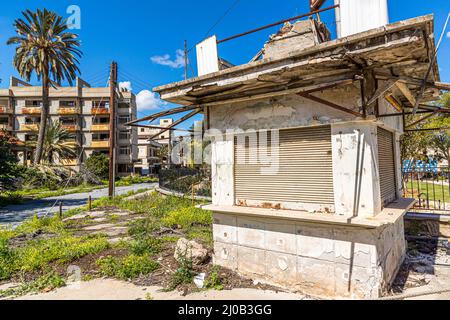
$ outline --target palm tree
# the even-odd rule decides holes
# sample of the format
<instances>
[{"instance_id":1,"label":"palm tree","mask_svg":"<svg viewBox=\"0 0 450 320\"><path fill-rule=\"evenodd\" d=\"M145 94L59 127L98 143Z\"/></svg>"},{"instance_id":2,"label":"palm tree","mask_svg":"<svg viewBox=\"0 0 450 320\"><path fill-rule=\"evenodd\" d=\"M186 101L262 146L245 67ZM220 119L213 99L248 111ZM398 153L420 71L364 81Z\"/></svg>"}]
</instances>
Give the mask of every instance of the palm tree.
<instances>
[{"instance_id":1,"label":"palm tree","mask_svg":"<svg viewBox=\"0 0 450 320\"><path fill-rule=\"evenodd\" d=\"M77 35L66 31L68 30L68 26L65 20L57 14L46 9L41 10L39 9L35 12L28 10L22 13L24 18L15 19L14 26L16 30L17 36L10 38L7 42L8 45L17 45L13 63L21 77L29 81L32 74L35 73L39 81L42 81L42 110L40 126L37 144L34 159L34 165L40 164L43 153L44 139L46 131L49 111L49 88L65 80L71 85L79 70L78 66L79 62L77 57L81 57L81 52L78 48L80 45Z\"/></svg>"},{"instance_id":2,"label":"palm tree","mask_svg":"<svg viewBox=\"0 0 450 320\"><path fill-rule=\"evenodd\" d=\"M42 157L47 164L51 165L55 162L57 158L61 159L75 157L76 155L76 148L73 140L75 136L62 127L61 123L59 121L55 121L49 120L48 125L44 139L44 143L43 148ZM33 141L29 143L29 147L33 148L37 148L38 141Z\"/></svg>"}]
</instances>

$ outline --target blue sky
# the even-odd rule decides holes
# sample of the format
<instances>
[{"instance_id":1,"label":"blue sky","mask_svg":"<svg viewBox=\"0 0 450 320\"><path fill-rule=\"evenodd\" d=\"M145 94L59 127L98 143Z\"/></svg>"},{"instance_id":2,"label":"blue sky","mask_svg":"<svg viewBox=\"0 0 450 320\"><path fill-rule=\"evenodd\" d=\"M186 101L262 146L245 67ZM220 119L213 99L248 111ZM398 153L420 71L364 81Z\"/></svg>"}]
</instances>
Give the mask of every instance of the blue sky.
<instances>
[{"instance_id":1,"label":"blue sky","mask_svg":"<svg viewBox=\"0 0 450 320\"><path fill-rule=\"evenodd\" d=\"M53 10L65 17L70 16L65 12L70 5L78 5L81 10L81 29L73 31L78 33L82 42L81 77L95 85L106 85L109 64L113 59L119 63L119 81L130 81L133 90L136 94L143 90L150 90L154 86L182 80L184 72L176 51L182 49L184 38L188 41L189 48L206 37L208 31L227 10L234 4L233 10L208 34L216 34L220 39L279 20L308 12L309 0L294 1L254 0L193 1L177 0L166 1L110 0L78 0L46 0L39 2L38 6ZM37 1L27 0L14 0L0 3L0 77L3 81L0 86L4 87L8 85L9 75L18 76L12 65L13 47L6 46L7 39L14 34L13 20L21 16L21 11L28 8L35 10ZM439 36L450 8L450 2L446 0L427 1L423 0L389 0L389 14L391 23L397 21L431 13L435 14L435 38ZM219 50L220 56L235 64L246 63L261 48L270 35L278 29L276 27L220 45ZM439 59L442 81L450 82L450 27L449 33L442 44L439 54ZM139 113L141 117L158 110L149 108L166 108L170 107L148 94L141 96L147 108ZM334 11L322 15L322 19L326 22L333 33L335 32ZM328 0L324 6L332 5L334 0ZM195 52L191 51L190 58L195 60Z\"/></svg>"}]
</instances>

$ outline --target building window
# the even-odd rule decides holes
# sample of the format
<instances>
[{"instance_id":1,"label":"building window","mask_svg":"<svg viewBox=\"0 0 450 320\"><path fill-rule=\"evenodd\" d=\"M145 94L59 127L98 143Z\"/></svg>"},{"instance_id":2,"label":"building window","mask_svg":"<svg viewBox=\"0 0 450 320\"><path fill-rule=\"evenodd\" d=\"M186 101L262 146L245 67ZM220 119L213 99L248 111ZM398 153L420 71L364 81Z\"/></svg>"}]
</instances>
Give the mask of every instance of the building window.
<instances>
[{"instance_id":1,"label":"building window","mask_svg":"<svg viewBox=\"0 0 450 320\"><path fill-rule=\"evenodd\" d=\"M109 141L109 134L105 133L100 133L102 134L92 134L92 141Z\"/></svg>"},{"instance_id":2,"label":"building window","mask_svg":"<svg viewBox=\"0 0 450 320\"><path fill-rule=\"evenodd\" d=\"M130 117L128 116L119 116L119 124L124 124L130 122Z\"/></svg>"},{"instance_id":3,"label":"building window","mask_svg":"<svg viewBox=\"0 0 450 320\"><path fill-rule=\"evenodd\" d=\"M76 107L76 101L60 101L59 105L62 107Z\"/></svg>"},{"instance_id":4,"label":"building window","mask_svg":"<svg viewBox=\"0 0 450 320\"><path fill-rule=\"evenodd\" d=\"M130 131L120 131L119 136L119 140L129 140L130 138Z\"/></svg>"},{"instance_id":5,"label":"building window","mask_svg":"<svg viewBox=\"0 0 450 320\"><path fill-rule=\"evenodd\" d=\"M127 156L131 154L131 152L130 147L120 147L119 150L119 155L127 155Z\"/></svg>"},{"instance_id":6,"label":"building window","mask_svg":"<svg viewBox=\"0 0 450 320\"><path fill-rule=\"evenodd\" d=\"M25 106L36 107L42 107L43 102L38 100L26 100L25 104L27 105Z\"/></svg>"},{"instance_id":7,"label":"building window","mask_svg":"<svg viewBox=\"0 0 450 320\"><path fill-rule=\"evenodd\" d=\"M145 133L145 129L143 128L139 129L141 130L141 133Z\"/></svg>"},{"instance_id":8,"label":"building window","mask_svg":"<svg viewBox=\"0 0 450 320\"><path fill-rule=\"evenodd\" d=\"M119 164L118 167L118 172L123 174L124 173L132 173L133 171L133 166L131 165L123 164Z\"/></svg>"},{"instance_id":9,"label":"building window","mask_svg":"<svg viewBox=\"0 0 450 320\"><path fill-rule=\"evenodd\" d=\"M105 99L94 101L92 101L92 106L95 107L109 108L109 98L105 98Z\"/></svg>"}]
</instances>

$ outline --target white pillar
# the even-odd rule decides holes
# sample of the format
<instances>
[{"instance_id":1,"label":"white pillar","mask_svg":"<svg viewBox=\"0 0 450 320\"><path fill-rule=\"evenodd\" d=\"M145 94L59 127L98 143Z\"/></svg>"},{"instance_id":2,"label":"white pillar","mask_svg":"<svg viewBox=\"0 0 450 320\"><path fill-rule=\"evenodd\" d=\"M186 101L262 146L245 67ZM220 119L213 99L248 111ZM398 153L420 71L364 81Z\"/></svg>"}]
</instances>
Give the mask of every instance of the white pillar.
<instances>
[{"instance_id":1,"label":"white pillar","mask_svg":"<svg viewBox=\"0 0 450 320\"><path fill-rule=\"evenodd\" d=\"M340 215L359 217L373 217L381 212L381 206L380 185L378 169L378 156L377 127L374 122L346 122L348 123L333 124L332 127L333 175L336 213Z\"/></svg>"},{"instance_id":2,"label":"white pillar","mask_svg":"<svg viewBox=\"0 0 450 320\"><path fill-rule=\"evenodd\" d=\"M234 143L233 139L229 137L222 141L212 141L212 155L211 159L212 177L212 194L213 204L219 206L233 206L234 204Z\"/></svg>"}]
</instances>

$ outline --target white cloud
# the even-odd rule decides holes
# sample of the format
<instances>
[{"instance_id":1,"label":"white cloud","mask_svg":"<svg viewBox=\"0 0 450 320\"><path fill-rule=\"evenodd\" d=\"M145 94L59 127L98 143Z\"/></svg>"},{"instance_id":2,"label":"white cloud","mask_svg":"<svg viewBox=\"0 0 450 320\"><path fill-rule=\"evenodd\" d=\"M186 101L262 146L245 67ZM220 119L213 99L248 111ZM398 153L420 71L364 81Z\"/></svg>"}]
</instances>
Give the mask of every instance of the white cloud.
<instances>
[{"instance_id":1,"label":"white cloud","mask_svg":"<svg viewBox=\"0 0 450 320\"><path fill-rule=\"evenodd\" d=\"M129 91L132 91L132 86L130 81L122 81L124 82L119 82L119 89L125 89Z\"/></svg>"},{"instance_id":2,"label":"white cloud","mask_svg":"<svg viewBox=\"0 0 450 320\"><path fill-rule=\"evenodd\" d=\"M170 55L166 54L161 56L154 56L150 58L153 63L165 66L169 66L170 68L177 69L182 68L184 65L184 53L182 50L178 49L176 52L176 56L174 60L172 60Z\"/></svg>"},{"instance_id":3,"label":"white cloud","mask_svg":"<svg viewBox=\"0 0 450 320\"><path fill-rule=\"evenodd\" d=\"M159 109L168 104L156 96L156 94L148 90L142 90L137 94L136 99L137 107L138 111L145 111Z\"/></svg>"},{"instance_id":4,"label":"white cloud","mask_svg":"<svg viewBox=\"0 0 450 320\"><path fill-rule=\"evenodd\" d=\"M450 31L448 32L447 33L447 38L450 38Z\"/></svg>"}]
</instances>

